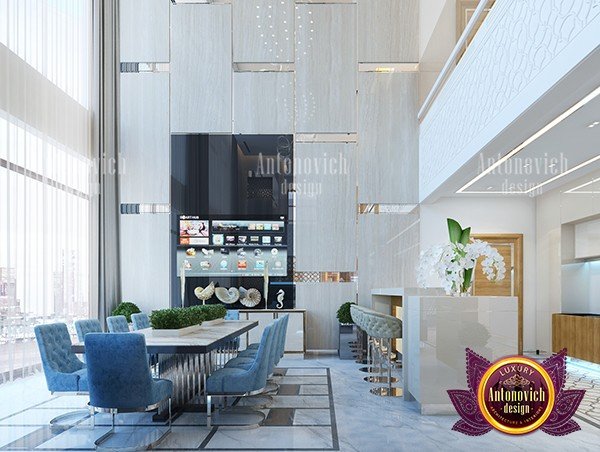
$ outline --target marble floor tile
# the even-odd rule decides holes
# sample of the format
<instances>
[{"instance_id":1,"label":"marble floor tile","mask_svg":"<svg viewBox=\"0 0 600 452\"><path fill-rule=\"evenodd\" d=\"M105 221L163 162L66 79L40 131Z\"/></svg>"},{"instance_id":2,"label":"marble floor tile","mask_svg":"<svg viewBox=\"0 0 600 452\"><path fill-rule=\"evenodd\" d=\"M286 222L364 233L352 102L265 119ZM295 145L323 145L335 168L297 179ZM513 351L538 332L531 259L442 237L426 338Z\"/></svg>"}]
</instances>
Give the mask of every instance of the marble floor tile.
<instances>
[{"instance_id":1,"label":"marble floor tile","mask_svg":"<svg viewBox=\"0 0 600 452\"><path fill-rule=\"evenodd\" d=\"M270 406L270 408L329 408L329 398L326 396L273 396L273 402Z\"/></svg>"},{"instance_id":2,"label":"marble floor tile","mask_svg":"<svg viewBox=\"0 0 600 452\"><path fill-rule=\"evenodd\" d=\"M3 447L33 432L40 427L34 426L0 426L0 447Z\"/></svg>"},{"instance_id":3,"label":"marble floor tile","mask_svg":"<svg viewBox=\"0 0 600 452\"><path fill-rule=\"evenodd\" d=\"M327 369L321 368L289 368L286 373L286 376L327 376Z\"/></svg>"},{"instance_id":4,"label":"marble floor tile","mask_svg":"<svg viewBox=\"0 0 600 452\"><path fill-rule=\"evenodd\" d=\"M332 449L332 437L330 427L266 427L250 430L233 430L219 429L208 443L207 448L215 448L246 449L250 447L253 449L264 450L307 449Z\"/></svg>"},{"instance_id":5,"label":"marble floor tile","mask_svg":"<svg viewBox=\"0 0 600 452\"><path fill-rule=\"evenodd\" d=\"M66 395L62 396L55 397L38 405L37 407L42 408L55 408L78 409L86 408L89 401L89 396Z\"/></svg>"},{"instance_id":6,"label":"marble floor tile","mask_svg":"<svg viewBox=\"0 0 600 452\"><path fill-rule=\"evenodd\" d=\"M181 427L173 426L171 434L166 437L157 448L159 450L193 449L198 449L210 432L212 430L205 427L195 427L191 428L187 427Z\"/></svg>"},{"instance_id":7,"label":"marble floor tile","mask_svg":"<svg viewBox=\"0 0 600 452\"><path fill-rule=\"evenodd\" d=\"M51 408L47 409L35 408L11 415L8 417L0 420L0 425L38 426L47 426L52 419L63 414L76 411L72 409L65 409ZM74 416L64 423L72 424L82 420L88 416L87 412L83 412L75 414Z\"/></svg>"},{"instance_id":8,"label":"marble floor tile","mask_svg":"<svg viewBox=\"0 0 600 452\"><path fill-rule=\"evenodd\" d=\"M296 409L293 421L293 425L320 425L327 426L331 425L331 414L329 409Z\"/></svg>"},{"instance_id":9,"label":"marble floor tile","mask_svg":"<svg viewBox=\"0 0 600 452\"><path fill-rule=\"evenodd\" d=\"M301 385L299 390L299 394L302 395L325 395L329 394L329 390L328 386L322 385Z\"/></svg>"},{"instance_id":10,"label":"marble floor tile","mask_svg":"<svg viewBox=\"0 0 600 452\"><path fill-rule=\"evenodd\" d=\"M36 448L36 450L47 449L94 449L94 441L99 438L111 429L108 427L97 426L93 429L86 426L76 426L65 431L40 444Z\"/></svg>"},{"instance_id":11,"label":"marble floor tile","mask_svg":"<svg viewBox=\"0 0 600 452\"><path fill-rule=\"evenodd\" d=\"M276 377L272 380L280 384L297 384L304 385L308 384L323 385L327 385L327 376L285 376L283 377Z\"/></svg>"}]
</instances>

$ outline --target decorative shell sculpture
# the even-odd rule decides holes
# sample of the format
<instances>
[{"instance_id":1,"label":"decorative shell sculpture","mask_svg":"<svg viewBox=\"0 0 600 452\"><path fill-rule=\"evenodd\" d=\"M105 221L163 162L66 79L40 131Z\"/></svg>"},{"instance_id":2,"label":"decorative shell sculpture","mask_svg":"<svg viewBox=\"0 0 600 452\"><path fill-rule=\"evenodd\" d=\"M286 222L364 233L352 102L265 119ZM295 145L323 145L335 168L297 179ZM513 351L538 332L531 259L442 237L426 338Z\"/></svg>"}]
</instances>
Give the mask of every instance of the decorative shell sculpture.
<instances>
[{"instance_id":1,"label":"decorative shell sculpture","mask_svg":"<svg viewBox=\"0 0 600 452\"><path fill-rule=\"evenodd\" d=\"M240 293L238 289L234 287L228 289L221 287L216 287L215 290L216 297L225 304L232 304L236 302L240 297Z\"/></svg>"},{"instance_id":2,"label":"decorative shell sculpture","mask_svg":"<svg viewBox=\"0 0 600 452\"><path fill-rule=\"evenodd\" d=\"M205 304L205 301L211 298L215 292L215 286L214 282L211 282L206 288L200 287L196 287L194 291L195 296L199 299Z\"/></svg>"},{"instance_id":3,"label":"decorative shell sculpture","mask_svg":"<svg viewBox=\"0 0 600 452\"><path fill-rule=\"evenodd\" d=\"M261 299L261 295L259 291L255 288L247 289L240 287L240 300L241 304L247 307L254 307L260 303Z\"/></svg>"}]
</instances>

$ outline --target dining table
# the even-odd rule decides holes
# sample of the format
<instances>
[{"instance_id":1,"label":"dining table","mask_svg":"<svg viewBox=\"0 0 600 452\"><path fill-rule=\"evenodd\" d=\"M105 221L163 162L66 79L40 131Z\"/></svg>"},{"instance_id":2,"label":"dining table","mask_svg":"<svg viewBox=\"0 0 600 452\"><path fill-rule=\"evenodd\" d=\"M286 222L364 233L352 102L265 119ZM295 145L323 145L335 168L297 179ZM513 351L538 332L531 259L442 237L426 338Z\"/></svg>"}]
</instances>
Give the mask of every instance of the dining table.
<instances>
[{"instance_id":1,"label":"dining table","mask_svg":"<svg viewBox=\"0 0 600 452\"><path fill-rule=\"evenodd\" d=\"M179 336L173 335L165 336L163 330L156 331L150 328L130 332L145 335L151 371L154 377L171 380L173 384L172 406L174 413L180 413L186 411L199 411L204 410L206 380L213 371L224 366L227 361L237 355L239 343L236 339L250 330L258 326L258 321L242 320L224 320L218 323L202 324L197 331ZM81 342L72 343L72 351L78 354L85 354L85 344ZM163 419L168 415L166 405L159 407L155 420Z\"/></svg>"}]
</instances>

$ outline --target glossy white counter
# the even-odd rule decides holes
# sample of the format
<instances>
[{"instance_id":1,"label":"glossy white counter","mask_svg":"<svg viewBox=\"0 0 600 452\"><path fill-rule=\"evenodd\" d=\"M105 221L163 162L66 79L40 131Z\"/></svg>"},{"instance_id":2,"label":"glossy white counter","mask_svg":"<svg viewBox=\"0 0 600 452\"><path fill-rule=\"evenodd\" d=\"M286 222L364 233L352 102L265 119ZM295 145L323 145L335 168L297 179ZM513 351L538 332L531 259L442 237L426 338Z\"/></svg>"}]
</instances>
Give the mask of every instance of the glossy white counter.
<instances>
[{"instance_id":1,"label":"glossy white counter","mask_svg":"<svg viewBox=\"0 0 600 452\"><path fill-rule=\"evenodd\" d=\"M403 297L403 375L405 400L415 399L419 404L422 414L456 414L446 392L447 389L467 389L465 369L465 348L470 348L487 359L494 360L507 355L518 354L517 313L517 297L461 297L408 295Z\"/></svg>"}]
</instances>

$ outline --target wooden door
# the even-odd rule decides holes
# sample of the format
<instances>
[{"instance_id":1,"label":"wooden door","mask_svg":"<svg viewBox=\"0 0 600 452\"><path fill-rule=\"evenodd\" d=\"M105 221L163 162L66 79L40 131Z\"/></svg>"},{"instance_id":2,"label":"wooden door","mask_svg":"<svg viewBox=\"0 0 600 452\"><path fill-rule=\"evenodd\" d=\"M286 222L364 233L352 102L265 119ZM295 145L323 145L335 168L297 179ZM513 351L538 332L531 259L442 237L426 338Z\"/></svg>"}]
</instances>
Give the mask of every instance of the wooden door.
<instances>
[{"instance_id":1,"label":"wooden door","mask_svg":"<svg viewBox=\"0 0 600 452\"><path fill-rule=\"evenodd\" d=\"M472 238L488 242L491 246L495 247L504 258L506 269L506 275L504 280L496 282L487 280L480 267L476 268L473 285L473 296L516 296L518 299L518 351L521 355L523 351L523 234L471 234Z\"/></svg>"}]
</instances>

